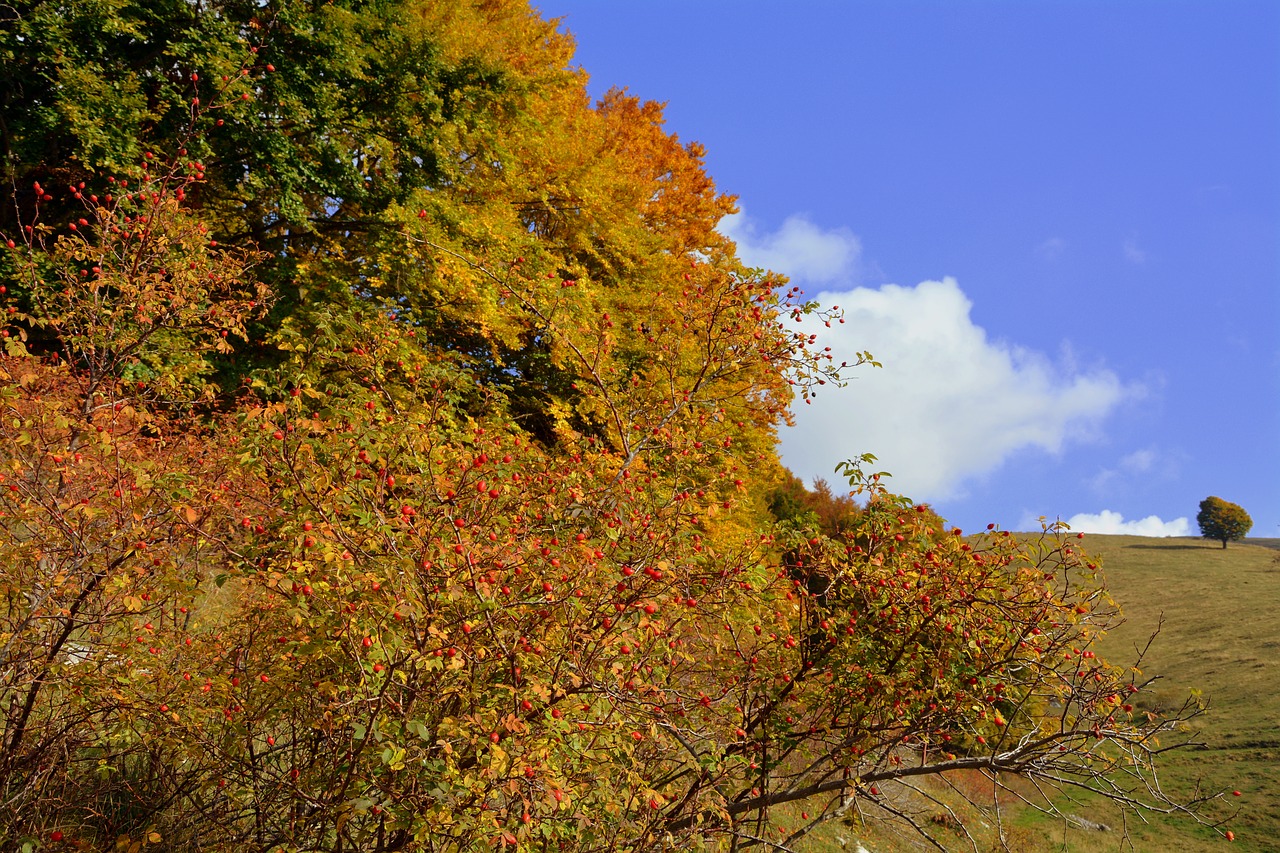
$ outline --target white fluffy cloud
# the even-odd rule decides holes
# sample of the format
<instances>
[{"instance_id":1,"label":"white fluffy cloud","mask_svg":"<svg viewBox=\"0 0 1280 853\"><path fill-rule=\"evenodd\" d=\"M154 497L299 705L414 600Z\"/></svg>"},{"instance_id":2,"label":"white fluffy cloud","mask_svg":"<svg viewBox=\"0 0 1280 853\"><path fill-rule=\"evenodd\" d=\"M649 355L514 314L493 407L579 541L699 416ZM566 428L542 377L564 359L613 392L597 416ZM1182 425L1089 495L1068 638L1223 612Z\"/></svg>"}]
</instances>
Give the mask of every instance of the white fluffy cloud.
<instances>
[{"instance_id":1,"label":"white fluffy cloud","mask_svg":"<svg viewBox=\"0 0 1280 853\"><path fill-rule=\"evenodd\" d=\"M993 340L970 317L971 304L954 278L923 282L913 287L886 285L875 288L853 286L869 274L858 237L846 228L825 230L801 216L789 217L776 232L764 232L743 213L723 219L719 229L737 243L739 254L748 265L768 268L822 292L815 297L825 306L840 305L847 321L828 328L817 322L808 331L818 335L818 347L830 346L836 362L855 360L855 353L867 350L885 367L849 370L847 388L824 388L811 405L796 405L796 427L782 430L780 450L784 463L804 479L832 478L836 463L869 452L878 456L878 468L893 473L892 488L920 500L936 501L960 495L966 482L993 472L1014 453L1032 448L1056 454L1069 442L1089 439L1122 398L1141 389L1123 384L1110 370L1080 370L1065 344L1056 362L1039 352Z\"/></svg>"},{"instance_id":2,"label":"white fluffy cloud","mask_svg":"<svg viewBox=\"0 0 1280 853\"><path fill-rule=\"evenodd\" d=\"M803 477L830 476L836 462L866 452L877 455L880 467L893 473L892 488L917 499L935 501L960 495L967 480L992 472L1017 451L1033 448L1057 454L1067 443L1094 436L1106 415L1132 390L1106 369L1081 372L1070 364L1055 363L1042 353L992 340L970 317L971 304L953 278L907 287L891 285L818 295L818 301L844 309L845 324L816 328L820 346L831 346L837 360L852 360L852 353L868 349L885 367L851 370L849 387L822 393L811 406L797 405L795 428L784 430L781 449L784 462Z\"/></svg>"},{"instance_id":3,"label":"white fluffy cloud","mask_svg":"<svg viewBox=\"0 0 1280 853\"><path fill-rule=\"evenodd\" d=\"M768 269L795 279L819 285L848 285L853 283L860 270L862 249L860 239L847 228L823 229L800 214L788 217L776 232L764 232L744 212L723 217L717 229L737 244L739 257L750 266Z\"/></svg>"},{"instance_id":4,"label":"white fluffy cloud","mask_svg":"<svg viewBox=\"0 0 1280 853\"><path fill-rule=\"evenodd\" d=\"M1098 513L1082 513L1071 516L1066 522L1073 531L1100 534L1121 534L1152 537L1166 537L1187 536L1191 534L1191 528L1187 518L1181 517L1167 522L1155 515L1126 522L1120 513L1105 509Z\"/></svg>"}]
</instances>

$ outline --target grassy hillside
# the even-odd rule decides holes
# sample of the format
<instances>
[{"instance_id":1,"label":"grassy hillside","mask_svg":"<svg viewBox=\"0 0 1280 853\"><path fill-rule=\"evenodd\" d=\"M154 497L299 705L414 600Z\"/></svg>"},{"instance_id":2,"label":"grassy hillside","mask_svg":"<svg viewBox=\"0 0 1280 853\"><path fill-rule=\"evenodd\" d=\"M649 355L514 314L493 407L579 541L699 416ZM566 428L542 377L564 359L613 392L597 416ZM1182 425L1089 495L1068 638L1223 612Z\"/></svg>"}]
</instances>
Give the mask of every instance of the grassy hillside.
<instances>
[{"instance_id":1,"label":"grassy hillside","mask_svg":"<svg viewBox=\"0 0 1280 853\"><path fill-rule=\"evenodd\" d=\"M1089 536L1091 548L1103 557L1113 594L1124 608L1128 622L1107 639L1104 649L1119 661L1160 626L1160 632L1148 654L1145 673L1163 676L1153 698L1164 705L1180 702L1190 688L1200 688L1209 707L1199 726L1203 750L1173 753L1165 764L1164 780L1169 790L1191 791L1198 782L1207 790L1241 790L1241 798L1228 797L1211 812L1223 821L1239 810L1227 825L1236 833L1238 849L1274 850L1280 835L1280 784L1275 773L1280 760L1280 572L1280 558L1273 540L1233 544L1225 551L1216 543L1195 539L1149 539L1119 536ZM1162 849L1196 850L1222 844L1220 837L1197 829L1188 821L1174 819L1158 831L1135 832L1135 836L1167 844L1177 832L1178 843ZM1162 848L1137 843L1139 850Z\"/></svg>"},{"instance_id":2,"label":"grassy hillside","mask_svg":"<svg viewBox=\"0 0 1280 853\"><path fill-rule=\"evenodd\" d=\"M1253 540L1223 548L1200 539L1156 539L1128 536L1088 536L1089 551L1101 555L1112 594L1124 609L1127 622L1105 639L1103 650L1115 663L1129 663L1156 630L1142 669L1145 675L1160 677L1140 707L1153 711L1177 707L1196 688L1209 708L1197 721L1198 749L1177 751L1165 757L1161 781L1166 790L1188 796L1197 789L1228 792L1207 810L1238 838L1232 850L1275 851L1280 832L1280 674L1280 540ZM1119 831L1090 831L1052 821L1029 809L1012 809L1002 799L1001 806L1010 825L1008 849L1019 851L1066 850L1075 853L1123 849ZM1129 818L1128 829L1136 851L1200 851L1223 848L1223 836L1184 817L1153 817L1146 824ZM827 826L800 849L813 853L855 850L859 841L872 852L930 849L918 840L883 827ZM1063 803L1064 812L1119 829L1124 821L1118 810L1097 798ZM980 849L1001 849L989 815L968 809ZM961 797L936 784L928 792L961 814ZM955 780L974 800L982 800L979 781ZM953 850L973 849L956 833Z\"/></svg>"}]
</instances>

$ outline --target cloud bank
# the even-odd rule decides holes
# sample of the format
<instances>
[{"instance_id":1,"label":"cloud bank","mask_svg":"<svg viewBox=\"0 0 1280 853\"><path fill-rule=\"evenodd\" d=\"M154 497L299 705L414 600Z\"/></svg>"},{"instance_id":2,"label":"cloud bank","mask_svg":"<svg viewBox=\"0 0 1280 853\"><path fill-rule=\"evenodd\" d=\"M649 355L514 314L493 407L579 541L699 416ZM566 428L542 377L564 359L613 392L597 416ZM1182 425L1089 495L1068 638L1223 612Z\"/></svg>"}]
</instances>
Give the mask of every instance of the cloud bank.
<instances>
[{"instance_id":1,"label":"cloud bank","mask_svg":"<svg viewBox=\"0 0 1280 853\"><path fill-rule=\"evenodd\" d=\"M1056 362L1040 352L992 339L970 317L972 305L954 278L908 286L829 288L816 297L822 304L842 307L846 322L827 328L819 323L806 330L818 335L818 348L830 346L837 363L868 349L885 367L850 370L848 388L822 391L812 404L795 406L796 427L782 430L780 451L785 464L803 478L833 478L836 463L869 451L878 457L878 468L892 472L891 488L919 500L935 501L962 496L966 482L993 472L1014 454L1032 449L1057 454L1066 444L1096 437L1103 419L1134 389L1105 369L1080 371L1066 351ZM860 263L860 245L846 230L823 231L810 223L792 218L775 234L763 234L740 219L725 230L738 241L739 253L750 266L766 266L802 282L838 282L837 262Z\"/></svg>"},{"instance_id":2,"label":"cloud bank","mask_svg":"<svg viewBox=\"0 0 1280 853\"><path fill-rule=\"evenodd\" d=\"M1133 521L1125 521L1120 513L1105 509L1096 514L1082 513L1071 516L1066 522L1073 531L1100 534L1122 534L1152 537L1167 537L1188 536L1192 533L1189 521L1185 516L1167 522L1155 515ZM1029 527L1022 525L1028 529L1038 529L1038 523Z\"/></svg>"}]
</instances>

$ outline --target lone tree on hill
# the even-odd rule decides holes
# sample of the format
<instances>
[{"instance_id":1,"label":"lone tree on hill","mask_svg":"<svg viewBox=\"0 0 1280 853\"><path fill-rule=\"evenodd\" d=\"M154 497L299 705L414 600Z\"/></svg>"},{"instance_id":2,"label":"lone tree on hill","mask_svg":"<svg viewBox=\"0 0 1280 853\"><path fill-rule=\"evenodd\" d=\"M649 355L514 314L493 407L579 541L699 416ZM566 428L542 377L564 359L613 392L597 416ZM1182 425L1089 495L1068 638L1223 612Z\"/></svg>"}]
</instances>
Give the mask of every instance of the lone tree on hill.
<instances>
[{"instance_id":1,"label":"lone tree on hill","mask_svg":"<svg viewBox=\"0 0 1280 853\"><path fill-rule=\"evenodd\" d=\"M1219 540L1225 550L1229 540L1237 540L1243 538L1252 527L1252 520L1246 511L1238 505L1229 502L1215 496L1211 496L1200 502L1196 519L1203 537L1208 539Z\"/></svg>"}]
</instances>

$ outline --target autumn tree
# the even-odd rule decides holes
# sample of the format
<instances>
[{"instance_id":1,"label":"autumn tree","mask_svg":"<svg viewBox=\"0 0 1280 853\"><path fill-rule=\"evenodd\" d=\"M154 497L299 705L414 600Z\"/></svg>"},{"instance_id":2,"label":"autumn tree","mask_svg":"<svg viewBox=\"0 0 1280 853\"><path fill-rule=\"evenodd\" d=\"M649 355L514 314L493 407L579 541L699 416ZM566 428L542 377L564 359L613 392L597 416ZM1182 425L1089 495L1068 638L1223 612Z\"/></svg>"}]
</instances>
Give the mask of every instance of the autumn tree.
<instances>
[{"instance_id":1,"label":"autumn tree","mask_svg":"<svg viewBox=\"0 0 1280 853\"><path fill-rule=\"evenodd\" d=\"M934 833L892 790L959 769L1097 790L1125 806L1182 811L1155 783L1156 735L1176 732L1195 707L1156 718L1132 709L1147 681L1092 651L1117 614L1080 542L1054 527L1024 541L995 530L970 538L848 465L851 494L787 488L774 446L791 401L839 371L796 324L811 315L837 322L776 276L744 267L714 226L733 206L703 171L701 150L666 133L659 108L617 92L592 105L569 61L572 43L522 3L280 3L15 5L4 45L4 127L15 196L3 220L4 359L0 362L0 635L0 847L251 850L735 850L766 843L784 848L827 820L882 815ZM793 802L803 817L783 826L776 809Z\"/></svg>"},{"instance_id":2,"label":"autumn tree","mask_svg":"<svg viewBox=\"0 0 1280 853\"><path fill-rule=\"evenodd\" d=\"M1221 541L1224 550L1228 542L1241 539L1246 535L1252 526L1252 519L1242 507L1211 495L1200 503L1196 519L1203 538Z\"/></svg>"}]
</instances>

